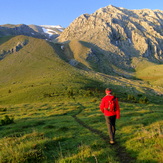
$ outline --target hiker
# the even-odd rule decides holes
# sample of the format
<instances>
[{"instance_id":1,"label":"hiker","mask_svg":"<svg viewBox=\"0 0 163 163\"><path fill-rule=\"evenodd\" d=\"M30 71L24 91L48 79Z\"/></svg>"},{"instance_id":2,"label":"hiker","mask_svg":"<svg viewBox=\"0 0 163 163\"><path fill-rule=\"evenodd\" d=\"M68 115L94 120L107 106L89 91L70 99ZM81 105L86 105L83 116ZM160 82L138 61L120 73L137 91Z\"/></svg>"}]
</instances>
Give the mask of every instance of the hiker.
<instances>
[{"instance_id":1,"label":"hiker","mask_svg":"<svg viewBox=\"0 0 163 163\"><path fill-rule=\"evenodd\" d=\"M116 119L119 119L120 117L120 108L119 106L117 97L116 97L111 94L112 92L113 91L109 88L106 88L105 92L106 94L107 95L103 97L100 104L100 109L102 113L104 113L105 118L108 129L108 131L110 139L110 144L114 144L115 142L115 133L116 129L115 127Z\"/></svg>"}]
</instances>

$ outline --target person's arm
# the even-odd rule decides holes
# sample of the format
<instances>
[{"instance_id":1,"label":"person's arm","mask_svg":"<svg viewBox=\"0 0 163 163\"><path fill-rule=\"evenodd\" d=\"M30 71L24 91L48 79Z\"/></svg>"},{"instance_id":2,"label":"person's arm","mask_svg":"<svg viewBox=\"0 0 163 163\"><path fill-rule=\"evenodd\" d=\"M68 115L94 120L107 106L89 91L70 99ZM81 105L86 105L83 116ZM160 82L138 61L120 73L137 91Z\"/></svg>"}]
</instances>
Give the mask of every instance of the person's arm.
<instances>
[{"instance_id":1,"label":"person's arm","mask_svg":"<svg viewBox=\"0 0 163 163\"><path fill-rule=\"evenodd\" d=\"M104 113L104 105L105 107L104 99L102 99L99 107L100 107L101 112Z\"/></svg>"}]
</instances>

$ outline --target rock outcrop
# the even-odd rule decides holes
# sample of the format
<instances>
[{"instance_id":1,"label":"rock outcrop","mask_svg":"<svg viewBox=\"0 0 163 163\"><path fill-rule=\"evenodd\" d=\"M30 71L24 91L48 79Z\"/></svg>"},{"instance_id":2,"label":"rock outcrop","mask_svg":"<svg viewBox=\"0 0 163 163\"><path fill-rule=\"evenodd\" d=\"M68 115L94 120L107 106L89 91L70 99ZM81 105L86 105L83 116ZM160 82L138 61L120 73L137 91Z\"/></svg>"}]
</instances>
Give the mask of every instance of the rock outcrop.
<instances>
[{"instance_id":1,"label":"rock outcrop","mask_svg":"<svg viewBox=\"0 0 163 163\"><path fill-rule=\"evenodd\" d=\"M2 47L0 44L0 50L1 48L0 53L0 60L4 59L7 55L17 52L22 49L22 48L28 44L28 40L23 40L25 41L19 41L16 43L17 42L13 43L13 46L12 44L10 49L10 46L6 46L4 48L2 44Z\"/></svg>"}]
</instances>

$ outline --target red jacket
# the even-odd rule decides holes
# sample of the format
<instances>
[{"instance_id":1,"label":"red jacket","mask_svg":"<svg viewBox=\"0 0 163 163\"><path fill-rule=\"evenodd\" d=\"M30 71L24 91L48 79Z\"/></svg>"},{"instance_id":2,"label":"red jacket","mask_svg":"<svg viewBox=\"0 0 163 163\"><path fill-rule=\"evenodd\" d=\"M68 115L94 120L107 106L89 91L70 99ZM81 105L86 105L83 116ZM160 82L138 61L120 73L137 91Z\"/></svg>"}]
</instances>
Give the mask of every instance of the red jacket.
<instances>
[{"instance_id":1,"label":"red jacket","mask_svg":"<svg viewBox=\"0 0 163 163\"><path fill-rule=\"evenodd\" d=\"M116 111L114 112L112 112L106 109L109 107L109 102L107 102L111 100L112 97L113 99L113 95L109 94L109 95L104 96L101 101L100 105L100 109L102 113L103 112L105 116L112 116L116 115L116 119L119 119L120 117L120 109L117 97L116 100Z\"/></svg>"}]
</instances>

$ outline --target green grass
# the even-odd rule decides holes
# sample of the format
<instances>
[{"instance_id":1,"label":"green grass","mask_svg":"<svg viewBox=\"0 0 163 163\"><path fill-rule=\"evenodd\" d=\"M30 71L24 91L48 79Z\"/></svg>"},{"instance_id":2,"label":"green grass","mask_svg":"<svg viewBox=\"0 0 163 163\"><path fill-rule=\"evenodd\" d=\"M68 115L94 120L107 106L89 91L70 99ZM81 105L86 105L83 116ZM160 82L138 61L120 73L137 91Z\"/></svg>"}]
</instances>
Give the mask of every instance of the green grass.
<instances>
[{"instance_id":1,"label":"green grass","mask_svg":"<svg viewBox=\"0 0 163 163\"><path fill-rule=\"evenodd\" d=\"M97 159L101 159L105 156L107 161L107 154L106 152L110 153L112 149L107 149L106 145L102 142L98 142L99 136L93 135L81 126L73 119L71 115L75 114L78 110L78 103L70 102L65 102L61 103L51 103L37 104L33 105L27 104L14 106L14 108L7 108L6 114L15 116L15 124L8 125L2 126L3 132L1 132L1 148L2 162L9 161L17 162L34 161L39 162L37 161L58 162L65 162L69 161L78 162L93 162ZM112 160L114 158L110 157L108 158Z\"/></svg>"},{"instance_id":2,"label":"green grass","mask_svg":"<svg viewBox=\"0 0 163 163\"><path fill-rule=\"evenodd\" d=\"M153 85L157 86L161 86L162 88L163 84L163 66L162 64L158 64L150 62L144 59L145 60L132 59L135 61L132 61L137 63L136 66L136 77L143 80L148 82Z\"/></svg>"},{"instance_id":3,"label":"green grass","mask_svg":"<svg viewBox=\"0 0 163 163\"><path fill-rule=\"evenodd\" d=\"M64 100L57 102L28 103L13 105L1 105L0 110L0 119L3 119L6 114L10 117L14 117L14 123L6 125L0 126L0 162L48 162L65 163L69 162L78 163L88 162L92 163L97 162L110 162L117 163L125 160L121 157L120 153L126 153L134 158L135 162L163 162L162 152L163 146L162 138L163 134L163 126L162 115L163 117L162 105L150 104L132 104L120 102L121 110L121 119L117 120L117 129L116 136L117 144L116 146L112 146L106 143L108 135L104 118L98 107L100 98L81 98L74 100L70 98L68 100ZM77 122L73 116L76 116L79 120L83 122L85 126ZM105 135L106 139L105 141L101 135ZM121 151L122 147L127 149L125 151ZM92 132L89 128L93 129Z\"/></svg>"},{"instance_id":4,"label":"green grass","mask_svg":"<svg viewBox=\"0 0 163 163\"><path fill-rule=\"evenodd\" d=\"M123 117L120 121L121 125L120 123L121 130L119 134L122 134L123 136L122 140L125 141L125 145L130 152L135 156L137 155L140 160L146 159L147 160L159 161L163 159L163 157L160 157L160 153L161 151L156 149L158 146L162 146L163 127L162 114L163 114L162 109L162 105L157 105L151 104L145 105L135 104L134 106L131 104L122 104L122 117ZM149 149L150 150L149 155L151 157L147 157L144 153L148 153Z\"/></svg>"},{"instance_id":5,"label":"green grass","mask_svg":"<svg viewBox=\"0 0 163 163\"><path fill-rule=\"evenodd\" d=\"M7 36L5 37L1 37L0 40L0 45L11 39L13 36Z\"/></svg>"},{"instance_id":6,"label":"green grass","mask_svg":"<svg viewBox=\"0 0 163 163\"><path fill-rule=\"evenodd\" d=\"M162 87L163 85L163 65L154 65L156 66L151 66L146 68L142 70L137 72L137 77L149 82L153 85L160 86Z\"/></svg>"}]
</instances>

